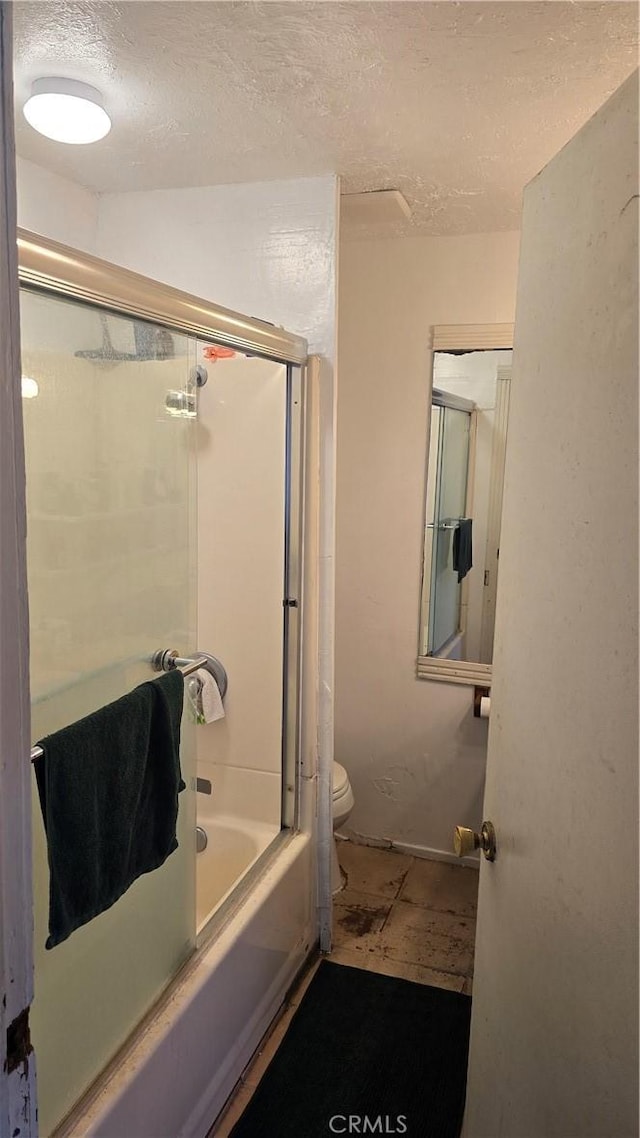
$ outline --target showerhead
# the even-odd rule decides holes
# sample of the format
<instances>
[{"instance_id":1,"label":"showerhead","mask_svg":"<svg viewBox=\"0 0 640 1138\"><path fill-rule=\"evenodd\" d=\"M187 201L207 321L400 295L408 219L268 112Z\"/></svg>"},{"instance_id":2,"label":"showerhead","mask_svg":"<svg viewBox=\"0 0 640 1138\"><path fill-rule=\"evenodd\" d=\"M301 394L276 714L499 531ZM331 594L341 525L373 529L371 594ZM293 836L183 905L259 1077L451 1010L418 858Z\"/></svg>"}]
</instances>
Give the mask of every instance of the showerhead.
<instances>
[{"instance_id":1,"label":"showerhead","mask_svg":"<svg viewBox=\"0 0 640 1138\"><path fill-rule=\"evenodd\" d=\"M107 364L114 364L120 362L143 362L151 360L166 360L175 358L175 345L173 336L167 329L156 327L143 321L131 320L128 326L133 332L132 350L122 351L114 347L107 314L100 312L99 317L102 330L102 347L76 351L75 356Z\"/></svg>"}]
</instances>

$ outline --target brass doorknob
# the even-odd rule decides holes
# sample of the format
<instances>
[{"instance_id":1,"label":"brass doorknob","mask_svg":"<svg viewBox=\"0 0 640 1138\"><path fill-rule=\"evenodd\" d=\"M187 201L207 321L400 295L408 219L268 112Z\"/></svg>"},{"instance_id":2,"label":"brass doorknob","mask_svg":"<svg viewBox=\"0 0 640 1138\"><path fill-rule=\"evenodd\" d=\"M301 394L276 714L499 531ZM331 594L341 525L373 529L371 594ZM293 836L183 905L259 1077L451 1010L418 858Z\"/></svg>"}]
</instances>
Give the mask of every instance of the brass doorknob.
<instances>
[{"instance_id":1,"label":"brass doorknob","mask_svg":"<svg viewBox=\"0 0 640 1138\"><path fill-rule=\"evenodd\" d=\"M495 831L491 822L484 821L479 834L471 829L456 825L454 832L454 849L457 856L461 858L472 853L477 849L482 849L486 859L494 862L496 855L496 844Z\"/></svg>"}]
</instances>

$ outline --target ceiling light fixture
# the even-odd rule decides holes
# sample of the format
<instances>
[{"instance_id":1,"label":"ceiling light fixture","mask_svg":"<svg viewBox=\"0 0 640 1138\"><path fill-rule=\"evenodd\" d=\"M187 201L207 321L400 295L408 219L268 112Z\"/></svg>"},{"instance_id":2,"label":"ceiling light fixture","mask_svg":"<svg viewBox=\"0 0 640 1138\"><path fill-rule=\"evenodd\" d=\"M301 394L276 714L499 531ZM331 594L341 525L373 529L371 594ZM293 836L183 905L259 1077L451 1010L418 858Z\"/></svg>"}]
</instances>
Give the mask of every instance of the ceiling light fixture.
<instances>
[{"instance_id":1,"label":"ceiling light fixture","mask_svg":"<svg viewBox=\"0 0 640 1138\"><path fill-rule=\"evenodd\" d=\"M79 81L62 78L42 78L33 82L31 95L24 106L24 115L31 126L40 133L55 141L78 145L92 143L105 137L111 128L111 121L103 105L102 95L93 87Z\"/></svg>"}]
</instances>

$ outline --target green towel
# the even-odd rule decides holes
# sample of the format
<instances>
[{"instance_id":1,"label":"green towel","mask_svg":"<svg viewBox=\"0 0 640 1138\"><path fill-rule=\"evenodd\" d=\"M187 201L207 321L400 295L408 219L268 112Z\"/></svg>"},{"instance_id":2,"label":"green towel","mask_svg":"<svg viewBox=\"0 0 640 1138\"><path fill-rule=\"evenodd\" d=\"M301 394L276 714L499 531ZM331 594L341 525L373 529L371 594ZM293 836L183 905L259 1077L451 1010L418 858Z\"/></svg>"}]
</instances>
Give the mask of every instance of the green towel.
<instances>
[{"instance_id":1,"label":"green towel","mask_svg":"<svg viewBox=\"0 0 640 1138\"><path fill-rule=\"evenodd\" d=\"M453 537L453 553L452 566L458 575L459 584L471 569L473 564L472 553L472 519L460 518L456 527Z\"/></svg>"},{"instance_id":2,"label":"green towel","mask_svg":"<svg viewBox=\"0 0 640 1138\"><path fill-rule=\"evenodd\" d=\"M113 905L138 877L159 867L177 847L176 828L179 790L184 789L180 768L180 729L184 690L184 675L177 669L155 680L144 683L123 697L39 742L45 754L34 763L47 842L50 877L48 950L65 940L73 931Z\"/></svg>"}]
</instances>

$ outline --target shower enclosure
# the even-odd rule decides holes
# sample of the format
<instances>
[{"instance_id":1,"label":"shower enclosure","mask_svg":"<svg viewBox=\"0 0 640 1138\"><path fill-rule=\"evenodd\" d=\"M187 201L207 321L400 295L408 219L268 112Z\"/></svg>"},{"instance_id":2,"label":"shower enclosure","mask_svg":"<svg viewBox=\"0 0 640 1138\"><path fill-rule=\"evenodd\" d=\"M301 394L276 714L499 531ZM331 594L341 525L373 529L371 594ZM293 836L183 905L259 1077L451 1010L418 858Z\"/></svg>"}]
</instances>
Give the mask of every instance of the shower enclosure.
<instances>
[{"instance_id":1,"label":"shower enclosure","mask_svg":"<svg viewBox=\"0 0 640 1138\"><path fill-rule=\"evenodd\" d=\"M117 269L23 234L20 247L23 400L26 460L33 742L110 702L153 675L152 660L159 650L175 651L183 659L209 653L223 662L228 678L224 718L198 725L185 688L181 759L186 788L179 801L178 848L160 869L137 880L118 902L51 951L45 951L48 910L48 871L44 831L34 782L35 996L30 1024L37 1060L40 1133L47 1138L126 1040L198 945L214 934L224 909L297 825L297 758L302 397L304 341Z\"/></svg>"},{"instance_id":2,"label":"shower enclosure","mask_svg":"<svg viewBox=\"0 0 640 1138\"><path fill-rule=\"evenodd\" d=\"M461 519L467 514L469 498L469 459L471 424L474 407L473 402L434 390L432 400L426 506L424 570L422 606L422 632L421 655L449 655L463 650L459 638L464 629L464 615L462 611L462 589L453 562L454 535Z\"/></svg>"}]
</instances>

